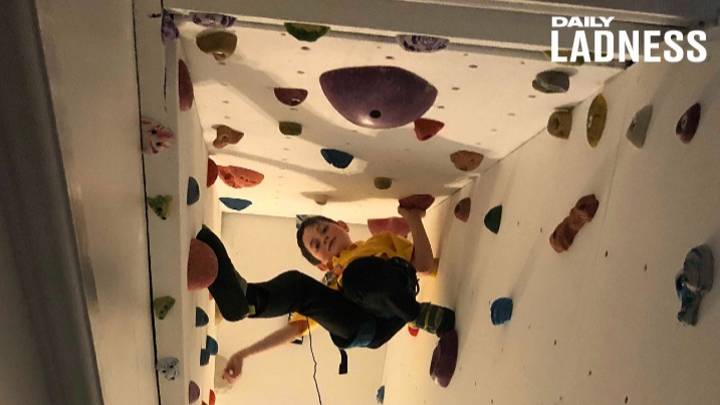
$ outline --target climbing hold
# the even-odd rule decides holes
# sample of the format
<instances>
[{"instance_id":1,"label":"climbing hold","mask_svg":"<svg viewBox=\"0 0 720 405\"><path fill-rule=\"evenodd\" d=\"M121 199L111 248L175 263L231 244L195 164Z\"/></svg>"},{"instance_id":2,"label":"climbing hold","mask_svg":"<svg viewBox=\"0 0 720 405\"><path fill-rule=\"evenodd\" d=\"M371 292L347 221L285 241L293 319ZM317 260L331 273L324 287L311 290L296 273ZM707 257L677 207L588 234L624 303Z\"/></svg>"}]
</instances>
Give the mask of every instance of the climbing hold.
<instances>
[{"instance_id":1,"label":"climbing hold","mask_svg":"<svg viewBox=\"0 0 720 405\"><path fill-rule=\"evenodd\" d=\"M409 71L397 67L387 66L367 66L337 69L323 73L320 77L320 85L325 95L333 107L346 119L359 126L379 129L403 126L421 117L433 104L437 95L437 89L421 77Z\"/></svg>"},{"instance_id":2,"label":"climbing hold","mask_svg":"<svg viewBox=\"0 0 720 405\"><path fill-rule=\"evenodd\" d=\"M218 176L218 167L214 161L212 159L208 158L207 167L207 177L206 181L207 187L208 187L212 186L215 182Z\"/></svg>"},{"instance_id":3,"label":"climbing hold","mask_svg":"<svg viewBox=\"0 0 720 405\"><path fill-rule=\"evenodd\" d=\"M579 199L576 204L571 210L569 215L558 225L551 235L549 239L551 245L556 252L560 253L568 249L572 244L576 235L585 224L591 221L596 213L599 206L599 202L596 198L594 194L590 194Z\"/></svg>"},{"instance_id":4,"label":"climbing hold","mask_svg":"<svg viewBox=\"0 0 720 405\"><path fill-rule=\"evenodd\" d=\"M411 336L415 337L418 335L419 331L419 329L418 328L411 325L408 325L407 328L408 332Z\"/></svg>"},{"instance_id":5,"label":"climbing hold","mask_svg":"<svg viewBox=\"0 0 720 405\"><path fill-rule=\"evenodd\" d=\"M200 395L200 389L198 385L194 381L190 380L189 385L189 403L193 403L199 399Z\"/></svg>"},{"instance_id":6,"label":"climbing hold","mask_svg":"<svg viewBox=\"0 0 720 405\"><path fill-rule=\"evenodd\" d=\"M601 93L600 95L596 96L591 105L588 112L587 123L587 139L590 146L595 147L599 142L602 136L606 121L607 115L607 102Z\"/></svg>"},{"instance_id":7,"label":"climbing hold","mask_svg":"<svg viewBox=\"0 0 720 405\"><path fill-rule=\"evenodd\" d=\"M700 245L690 250L686 256L684 261L683 268L676 278L675 283L677 295L681 300L681 309L677 315L677 319L681 322L690 325L696 326L700 304L704 295L711 290L714 279L714 262L712 250L708 245Z\"/></svg>"},{"instance_id":8,"label":"climbing hold","mask_svg":"<svg viewBox=\"0 0 720 405\"><path fill-rule=\"evenodd\" d=\"M240 211L246 208L252 204L252 202L248 200L242 199L225 197L221 197L220 200L225 206L236 211Z\"/></svg>"},{"instance_id":9,"label":"climbing hold","mask_svg":"<svg viewBox=\"0 0 720 405\"><path fill-rule=\"evenodd\" d=\"M319 25L285 22L284 26L287 32L298 40L308 42L314 42L318 39L326 34L330 29L330 27Z\"/></svg>"},{"instance_id":10,"label":"climbing hold","mask_svg":"<svg viewBox=\"0 0 720 405\"><path fill-rule=\"evenodd\" d=\"M398 43L404 50L412 52L421 52L426 53L435 52L447 48L449 41L448 39L444 38L420 35L397 35L396 39Z\"/></svg>"},{"instance_id":11,"label":"climbing hold","mask_svg":"<svg viewBox=\"0 0 720 405\"><path fill-rule=\"evenodd\" d=\"M236 130L226 125L214 125L213 127L216 131L216 138L213 142L213 146L219 149L231 144L236 144L244 137L244 133Z\"/></svg>"},{"instance_id":12,"label":"climbing hold","mask_svg":"<svg viewBox=\"0 0 720 405\"><path fill-rule=\"evenodd\" d=\"M187 205L191 205L198 201L200 196L200 192L199 185L193 177L189 177L188 181L187 192Z\"/></svg>"},{"instance_id":13,"label":"climbing hold","mask_svg":"<svg viewBox=\"0 0 720 405\"><path fill-rule=\"evenodd\" d=\"M644 144L649 126L652 116L653 109L652 105L647 105L637 112L630 124L626 133L627 138L636 148L642 148Z\"/></svg>"},{"instance_id":14,"label":"climbing hold","mask_svg":"<svg viewBox=\"0 0 720 405\"><path fill-rule=\"evenodd\" d=\"M145 117L141 117L142 139L142 143L143 151L153 154L157 154L163 150L169 148L174 135L172 131L166 127L151 118Z\"/></svg>"},{"instance_id":15,"label":"climbing hold","mask_svg":"<svg viewBox=\"0 0 720 405\"><path fill-rule=\"evenodd\" d=\"M172 357L160 358L162 359L157 360L156 365L156 370L160 372L164 378L171 381L175 379L179 374L179 359Z\"/></svg>"},{"instance_id":16,"label":"climbing hold","mask_svg":"<svg viewBox=\"0 0 720 405\"><path fill-rule=\"evenodd\" d=\"M473 171L479 167L484 157L482 154L475 152L464 150L455 152L450 155L450 159L457 169L464 171Z\"/></svg>"},{"instance_id":17,"label":"climbing hold","mask_svg":"<svg viewBox=\"0 0 720 405\"><path fill-rule=\"evenodd\" d=\"M327 163L337 168L343 169L349 166L354 158L354 156L346 152L340 150L332 149L321 149L321 154Z\"/></svg>"},{"instance_id":18,"label":"climbing hold","mask_svg":"<svg viewBox=\"0 0 720 405\"><path fill-rule=\"evenodd\" d=\"M399 200L399 206L403 208L410 209L416 209L425 211L431 206L435 199L433 196L426 194L417 194L405 197Z\"/></svg>"},{"instance_id":19,"label":"climbing hold","mask_svg":"<svg viewBox=\"0 0 720 405\"><path fill-rule=\"evenodd\" d=\"M572 128L572 109L564 109L558 109L551 114L547 124L547 131L553 136L564 139L568 139Z\"/></svg>"},{"instance_id":20,"label":"climbing hold","mask_svg":"<svg viewBox=\"0 0 720 405\"><path fill-rule=\"evenodd\" d=\"M317 204L322 206L327 204L328 200L328 196L323 194L318 194L313 197L314 202Z\"/></svg>"},{"instance_id":21,"label":"climbing hold","mask_svg":"<svg viewBox=\"0 0 720 405\"><path fill-rule=\"evenodd\" d=\"M552 70L537 73L535 80L533 80L532 85L534 89L543 93L563 93L568 91L570 86L569 80L569 76L565 71Z\"/></svg>"},{"instance_id":22,"label":"climbing hold","mask_svg":"<svg viewBox=\"0 0 720 405\"><path fill-rule=\"evenodd\" d=\"M194 92L193 85L188 67L182 59L178 59L178 89L179 109L182 111L187 111L192 107L194 99Z\"/></svg>"},{"instance_id":23,"label":"climbing hold","mask_svg":"<svg viewBox=\"0 0 720 405\"><path fill-rule=\"evenodd\" d=\"M382 404L383 404L384 400L385 392L385 387L384 385L380 387L379 387L376 394L376 399L377 403Z\"/></svg>"},{"instance_id":24,"label":"climbing hold","mask_svg":"<svg viewBox=\"0 0 720 405\"><path fill-rule=\"evenodd\" d=\"M676 126L676 134L683 143L689 143L695 135L698 128L701 115L701 104L696 103L686 111L679 120Z\"/></svg>"},{"instance_id":25,"label":"climbing hold","mask_svg":"<svg viewBox=\"0 0 720 405\"><path fill-rule=\"evenodd\" d=\"M202 241L198 239L193 238L190 243L187 267L187 286L190 291L198 290L206 288L214 282L218 273L218 262L217 257L211 247Z\"/></svg>"},{"instance_id":26,"label":"climbing hold","mask_svg":"<svg viewBox=\"0 0 720 405\"><path fill-rule=\"evenodd\" d=\"M208 335L207 337L206 335L206 346L205 348L207 352L211 355L216 355L218 352L218 342L212 337Z\"/></svg>"},{"instance_id":27,"label":"climbing hold","mask_svg":"<svg viewBox=\"0 0 720 405\"><path fill-rule=\"evenodd\" d=\"M409 225L405 219L401 217L388 217L390 218L370 219L367 220L367 225L370 232L373 236L384 232L388 232L405 238L410 231Z\"/></svg>"},{"instance_id":28,"label":"climbing hold","mask_svg":"<svg viewBox=\"0 0 720 405\"><path fill-rule=\"evenodd\" d=\"M166 316L175 303L175 299L170 296L164 296L153 299L153 308L155 315L158 319L163 320Z\"/></svg>"},{"instance_id":29,"label":"climbing hold","mask_svg":"<svg viewBox=\"0 0 720 405\"><path fill-rule=\"evenodd\" d=\"M219 176L223 181L227 185L234 188L253 187L261 183L264 179L264 175L253 170L234 166L218 166L218 170Z\"/></svg>"},{"instance_id":30,"label":"climbing hold","mask_svg":"<svg viewBox=\"0 0 720 405\"><path fill-rule=\"evenodd\" d=\"M274 88L274 94L277 99L282 103L291 106L296 106L302 103L306 98L308 94L308 91L304 89L294 88Z\"/></svg>"},{"instance_id":31,"label":"climbing hold","mask_svg":"<svg viewBox=\"0 0 720 405\"><path fill-rule=\"evenodd\" d=\"M209 321L209 318L207 314L202 308L198 307L196 307L196 311L195 324L196 327L201 327L207 325Z\"/></svg>"},{"instance_id":32,"label":"climbing hold","mask_svg":"<svg viewBox=\"0 0 720 405\"><path fill-rule=\"evenodd\" d=\"M296 122L281 121L279 124L279 129L282 134L292 136L299 136L302 132L302 125Z\"/></svg>"},{"instance_id":33,"label":"climbing hold","mask_svg":"<svg viewBox=\"0 0 720 405\"><path fill-rule=\"evenodd\" d=\"M211 389L210 388L208 405L215 405L216 397L214 390Z\"/></svg>"},{"instance_id":34,"label":"climbing hold","mask_svg":"<svg viewBox=\"0 0 720 405\"><path fill-rule=\"evenodd\" d=\"M456 218L463 222L467 222L469 218L471 209L471 200L468 196L459 201L456 205L454 209L454 214Z\"/></svg>"},{"instance_id":35,"label":"climbing hold","mask_svg":"<svg viewBox=\"0 0 720 405\"><path fill-rule=\"evenodd\" d=\"M385 177L376 177L374 180L374 185L377 189L381 190L385 190L390 188L392 185L392 179Z\"/></svg>"},{"instance_id":36,"label":"climbing hold","mask_svg":"<svg viewBox=\"0 0 720 405\"><path fill-rule=\"evenodd\" d=\"M154 197L149 197L146 199L149 206L154 213L163 220L166 220L168 215L169 215L170 205L172 201L172 196L168 195L159 195Z\"/></svg>"},{"instance_id":37,"label":"climbing hold","mask_svg":"<svg viewBox=\"0 0 720 405\"><path fill-rule=\"evenodd\" d=\"M419 141L424 141L429 139L434 136L444 127L444 123L439 121L424 118L420 118L414 121L414 128L416 136Z\"/></svg>"},{"instance_id":38,"label":"climbing hold","mask_svg":"<svg viewBox=\"0 0 720 405\"><path fill-rule=\"evenodd\" d=\"M491 313L491 320L493 325L500 325L510 320L512 315L513 306L513 302L511 298L498 298L492 303L490 311Z\"/></svg>"},{"instance_id":39,"label":"climbing hold","mask_svg":"<svg viewBox=\"0 0 720 405\"><path fill-rule=\"evenodd\" d=\"M235 17L221 14L207 13L199 13L191 12L190 15L191 18L194 23L205 27L212 28L229 28L235 23L236 19Z\"/></svg>"},{"instance_id":40,"label":"climbing hold","mask_svg":"<svg viewBox=\"0 0 720 405\"><path fill-rule=\"evenodd\" d=\"M179 37L179 31L175 23L174 18L174 14L170 13L164 9L162 13L161 32L161 38L164 43L175 40Z\"/></svg>"},{"instance_id":41,"label":"climbing hold","mask_svg":"<svg viewBox=\"0 0 720 405\"><path fill-rule=\"evenodd\" d=\"M440 338L436 347L433 352L429 373L435 382L442 387L447 387L452 379L456 366L458 350L458 337L457 333L454 329L443 334Z\"/></svg>"},{"instance_id":42,"label":"climbing hold","mask_svg":"<svg viewBox=\"0 0 720 405\"><path fill-rule=\"evenodd\" d=\"M200 365L202 366L206 366L209 362L210 357L210 353L205 349L201 349L200 352Z\"/></svg>"},{"instance_id":43,"label":"climbing hold","mask_svg":"<svg viewBox=\"0 0 720 405\"><path fill-rule=\"evenodd\" d=\"M231 56L235 51L237 43L237 37L234 33L226 31L212 31L199 34L196 38L196 43L199 49L205 53L212 54L217 61L222 61Z\"/></svg>"},{"instance_id":44,"label":"climbing hold","mask_svg":"<svg viewBox=\"0 0 720 405\"><path fill-rule=\"evenodd\" d=\"M489 210L486 214L484 219L484 223L487 228L492 232L496 234L498 233L500 228L502 216L502 205L498 205Z\"/></svg>"}]
</instances>

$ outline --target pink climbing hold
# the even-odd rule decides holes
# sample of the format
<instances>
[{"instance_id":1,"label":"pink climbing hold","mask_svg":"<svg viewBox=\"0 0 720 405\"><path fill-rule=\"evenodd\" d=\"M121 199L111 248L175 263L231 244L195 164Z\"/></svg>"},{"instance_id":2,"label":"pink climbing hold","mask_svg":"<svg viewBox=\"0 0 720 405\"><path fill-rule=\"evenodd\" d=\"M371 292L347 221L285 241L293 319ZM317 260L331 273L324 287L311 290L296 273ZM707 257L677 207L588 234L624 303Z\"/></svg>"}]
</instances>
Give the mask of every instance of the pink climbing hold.
<instances>
[{"instance_id":1,"label":"pink climbing hold","mask_svg":"<svg viewBox=\"0 0 720 405\"><path fill-rule=\"evenodd\" d=\"M178 87L179 107L181 111L187 111L192 107L194 99L194 94L193 85L188 67L183 60L179 59L178 62Z\"/></svg>"},{"instance_id":2,"label":"pink climbing hold","mask_svg":"<svg viewBox=\"0 0 720 405\"><path fill-rule=\"evenodd\" d=\"M213 142L213 146L219 149L232 144L236 144L244 137L244 133L236 130L226 125L214 125L213 127L216 131L216 138Z\"/></svg>"},{"instance_id":3,"label":"pink climbing hold","mask_svg":"<svg viewBox=\"0 0 720 405\"><path fill-rule=\"evenodd\" d=\"M414 128L416 136L419 141L424 141L429 139L434 136L444 127L444 123L439 121L424 118L420 118L414 121Z\"/></svg>"},{"instance_id":4,"label":"pink climbing hold","mask_svg":"<svg viewBox=\"0 0 720 405\"><path fill-rule=\"evenodd\" d=\"M187 267L187 280L188 290L192 291L206 288L212 284L217 276L218 272L218 262L217 257L212 249L205 243L197 239L193 238L190 244Z\"/></svg>"},{"instance_id":5,"label":"pink climbing hold","mask_svg":"<svg viewBox=\"0 0 720 405\"><path fill-rule=\"evenodd\" d=\"M189 397L189 403L193 403L197 401L199 399L200 395L200 390L199 386L195 382L191 380L189 383L189 387L188 391Z\"/></svg>"},{"instance_id":6,"label":"pink climbing hold","mask_svg":"<svg viewBox=\"0 0 720 405\"><path fill-rule=\"evenodd\" d=\"M384 232L388 232L399 236L406 237L410 231L409 225L405 219L401 217L391 217L387 218L369 219L367 221L368 229L373 236Z\"/></svg>"},{"instance_id":7,"label":"pink climbing hold","mask_svg":"<svg viewBox=\"0 0 720 405\"><path fill-rule=\"evenodd\" d=\"M482 154L475 152L464 150L458 151L451 154L450 158L452 162L458 170L465 171L473 171L479 167L484 157Z\"/></svg>"},{"instance_id":8,"label":"pink climbing hold","mask_svg":"<svg viewBox=\"0 0 720 405\"><path fill-rule=\"evenodd\" d=\"M252 187L261 183L264 179L264 175L253 170L234 166L218 166L219 177L229 186L235 188Z\"/></svg>"},{"instance_id":9,"label":"pink climbing hold","mask_svg":"<svg viewBox=\"0 0 720 405\"><path fill-rule=\"evenodd\" d=\"M218 176L218 167L214 161L210 158L208 158L207 167L207 177L206 181L207 187L208 187L212 186L215 182Z\"/></svg>"},{"instance_id":10,"label":"pink climbing hold","mask_svg":"<svg viewBox=\"0 0 720 405\"><path fill-rule=\"evenodd\" d=\"M297 88L274 88L274 95L280 102L289 106L296 106L302 103L306 98L308 94L308 90Z\"/></svg>"},{"instance_id":11,"label":"pink climbing hold","mask_svg":"<svg viewBox=\"0 0 720 405\"><path fill-rule=\"evenodd\" d=\"M454 214L456 218L463 222L467 222L469 218L471 209L471 199L467 197L459 201L456 205L454 209Z\"/></svg>"},{"instance_id":12,"label":"pink climbing hold","mask_svg":"<svg viewBox=\"0 0 720 405\"><path fill-rule=\"evenodd\" d=\"M399 200L399 206L403 208L410 209L427 210L433 203L435 199L433 196L426 194L416 194L409 196L405 197Z\"/></svg>"}]
</instances>

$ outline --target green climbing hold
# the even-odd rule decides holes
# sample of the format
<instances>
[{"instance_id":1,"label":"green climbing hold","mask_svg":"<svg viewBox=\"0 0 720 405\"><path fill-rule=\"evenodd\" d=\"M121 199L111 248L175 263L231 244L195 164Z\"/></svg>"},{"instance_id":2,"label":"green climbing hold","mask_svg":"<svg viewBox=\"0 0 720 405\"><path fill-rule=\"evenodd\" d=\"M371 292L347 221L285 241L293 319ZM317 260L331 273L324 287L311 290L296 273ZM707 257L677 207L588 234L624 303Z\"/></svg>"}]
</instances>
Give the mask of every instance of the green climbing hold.
<instances>
[{"instance_id":1,"label":"green climbing hold","mask_svg":"<svg viewBox=\"0 0 720 405\"><path fill-rule=\"evenodd\" d=\"M294 122L285 121L281 121L279 124L279 129L281 133L285 135L296 136L300 135L302 132L302 125L298 123Z\"/></svg>"},{"instance_id":2,"label":"green climbing hold","mask_svg":"<svg viewBox=\"0 0 720 405\"><path fill-rule=\"evenodd\" d=\"M392 185L392 179L391 179L387 177L376 177L374 180L374 185L377 189L381 190L385 190L390 188Z\"/></svg>"},{"instance_id":3,"label":"green climbing hold","mask_svg":"<svg viewBox=\"0 0 720 405\"><path fill-rule=\"evenodd\" d=\"M169 213L170 205L172 201L172 195L159 195L154 197L149 197L146 199L149 206L154 213L163 220L166 220Z\"/></svg>"},{"instance_id":4,"label":"green climbing hold","mask_svg":"<svg viewBox=\"0 0 720 405\"><path fill-rule=\"evenodd\" d=\"M155 314L158 319L163 320L166 316L175 303L175 299L170 296L162 296L164 297L159 297L153 300L153 309Z\"/></svg>"},{"instance_id":5,"label":"green climbing hold","mask_svg":"<svg viewBox=\"0 0 720 405\"><path fill-rule=\"evenodd\" d=\"M288 33L300 41L313 42L326 34L331 28L327 26L309 24L295 23L284 23L284 27Z\"/></svg>"},{"instance_id":6,"label":"green climbing hold","mask_svg":"<svg viewBox=\"0 0 720 405\"><path fill-rule=\"evenodd\" d=\"M498 205L488 211L484 219L484 223L487 228L492 232L496 234L498 233L500 228L502 215L502 205Z\"/></svg>"}]
</instances>

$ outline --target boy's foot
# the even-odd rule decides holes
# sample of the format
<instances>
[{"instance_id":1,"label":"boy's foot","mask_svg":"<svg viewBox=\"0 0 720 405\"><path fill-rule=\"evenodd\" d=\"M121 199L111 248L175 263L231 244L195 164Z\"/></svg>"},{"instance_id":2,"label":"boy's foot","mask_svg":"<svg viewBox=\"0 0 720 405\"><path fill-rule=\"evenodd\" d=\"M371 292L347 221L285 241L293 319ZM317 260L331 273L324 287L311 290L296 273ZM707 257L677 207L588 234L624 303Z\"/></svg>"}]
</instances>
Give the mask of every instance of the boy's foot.
<instances>
[{"instance_id":1,"label":"boy's foot","mask_svg":"<svg viewBox=\"0 0 720 405\"><path fill-rule=\"evenodd\" d=\"M702 245L692 249L687 255L684 262L683 269L676 279L676 290L678 295L681 300L681 309L677 316L679 321L691 325L696 325L700 304L705 293L709 291L712 287L714 279L714 266L712 250L706 245Z\"/></svg>"},{"instance_id":2,"label":"boy's foot","mask_svg":"<svg viewBox=\"0 0 720 405\"><path fill-rule=\"evenodd\" d=\"M429 303L420 303L420 310L416 319L412 323L412 325L418 328L437 335L440 336L446 332L454 329L455 319L455 314L453 310Z\"/></svg>"}]
</instances>

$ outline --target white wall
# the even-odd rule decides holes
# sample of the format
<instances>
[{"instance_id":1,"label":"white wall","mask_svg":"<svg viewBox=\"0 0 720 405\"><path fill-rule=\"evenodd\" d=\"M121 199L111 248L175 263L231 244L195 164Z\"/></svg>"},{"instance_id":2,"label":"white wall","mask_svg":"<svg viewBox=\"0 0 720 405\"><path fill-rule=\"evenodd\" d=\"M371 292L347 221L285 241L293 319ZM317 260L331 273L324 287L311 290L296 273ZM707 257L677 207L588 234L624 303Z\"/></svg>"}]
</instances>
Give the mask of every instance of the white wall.
<instances>
[{"instance_id":1,"label":"white wall","mask_svg":"<svg viewBox=\"0 0 720 405\"><path fill-rule=\"evenodd\" d=\"M222 238L237 269L250 282L258 282L267 280L286 270L297 269L319 279L322 274L302 258L295 241L295 220L287 218L233 214L223 214ZM316 404L317 400L314 383L312 378L313 364L309 347L309 338L305 337L303 345L290 344L248 359L244 365L242 377L230 391L219 393L217 405L225 405L246 403L269 404ZM375 393L381 384L385 355L385 348L376 350L356 349L348 350L349 364L348 375L338 375L339 353L331 341L327 332L319 327L312 331L313 346L318 364L317 376L323 402L327 404L360 405L375 404ZM236 323L222 322L218 328L220 355L226 357L286 324L287 317L270 319L249 319ZM366 227L361 225L351 225L351 237L355 239L366 239L369 235Z\"/></svg>"}]
</instances>

